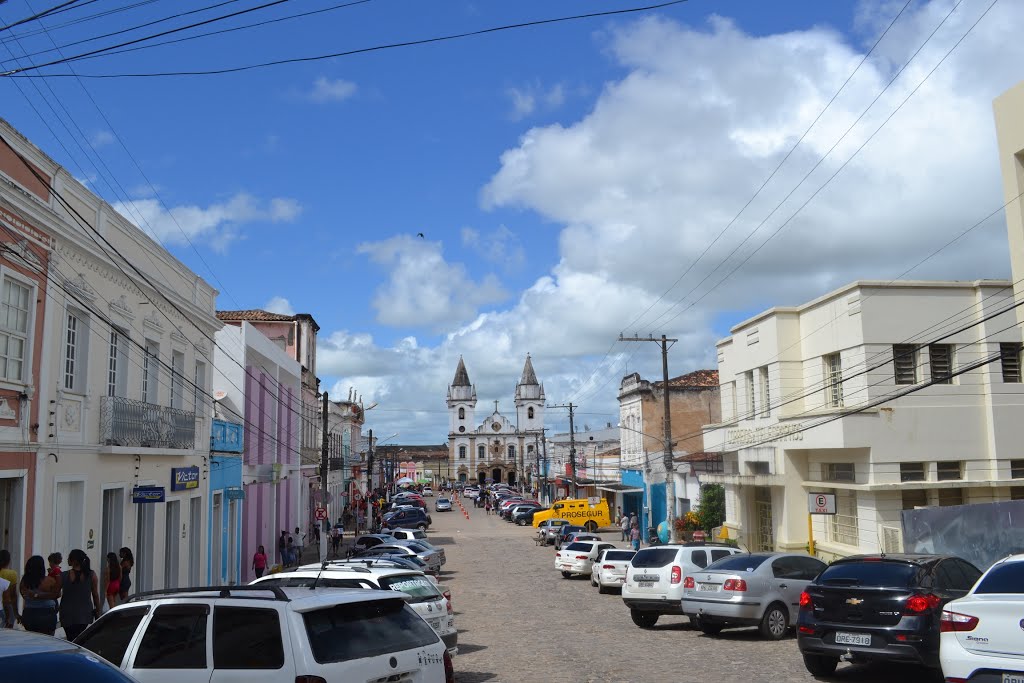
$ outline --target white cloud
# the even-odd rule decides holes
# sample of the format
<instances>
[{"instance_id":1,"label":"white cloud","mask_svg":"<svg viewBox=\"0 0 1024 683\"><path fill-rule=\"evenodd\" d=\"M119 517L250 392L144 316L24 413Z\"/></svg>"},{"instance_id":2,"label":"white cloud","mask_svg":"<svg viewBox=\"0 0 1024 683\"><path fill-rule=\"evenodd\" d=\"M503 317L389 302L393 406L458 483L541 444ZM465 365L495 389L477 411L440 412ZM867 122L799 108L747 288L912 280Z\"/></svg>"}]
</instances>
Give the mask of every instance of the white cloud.
<instances>
[{"instance_id":1,"label":"white cloud","mask_svg":"<svg viewBox=\"0 0 1024 683\"><path fill-rule=\"evenodd\" d=\"M106 146L113 143L115 139L114 135L109 131L105 130L101 130L90 136L89 140L91 147L95 149Z\"/></svg>"},{"instance_id":2,"label":"white cloud","mask_svg":"<svg viewBox=\"0 0 1024 683\"><path fill-rule=\"evenodd\" d=\"M506 272L512 272L521 268L526 261L526 252L518 236L505 225L501 225L495 230L485 234L471 227L464 227L460 233L463 246L467 247L472 249L489 262L501 265Z\"/></svg>"},{"instance_id":3,"label":"white cloud","mask_svg":"<svg viewBox=\"0 0 1024 683\"><path fill-rule=\"evenodd\" d=\"M401 235L384 241L363 243L358 246L358 252L369 255L374 262L390 269L388 281L377 290L373 301L379 323L397 326L422 325L438 328L473 318L479 306L500 302L506 295L500 284L492 274L475 283L461 264L451 264L445 261L439 243Z\"/></svg>"},{"instance_id":4,"label":"white cloud","mask_svg":"<svg viewBox=\"0 0 1024 683\"><path fill-rule=\"evenodd\" d=\"M321 351L321 373L364 382L390 410L372 415L381 431L417 431L409 438L442 443L448 430L443 398L459 355L464 354L483 409L489 399L501 399L506 410L526 352L530 351L551 401L577 400L589 411L615 413L617 384L626 370L657 377L661 368L654 345L612 344L620 332L661 332L680 338L669 356L672 374L714 365L715 326L721 316L804 302L856 278L895 278L1002 203L991 109L992 99L1021 78L1024 44L1014 33L1024 20L1024 4L1000 3L973 31L858 156L771 241L766 241L855 151L956 42L989 4L986 0L967 0L851 134L761 228L757 227L833 145L953 5L947 0L912 6L757 199L660 304L655 301L703 253L796 142L861 59L864 48L823 27L755 37L719 17L697 28L659 18L633 22L609 35L608 52L626 75L605 85L588 114L572 124L533 128L501 156L499 167L480 194L484 207L521 208L561 227L558 263L506 308L484 312L452 330L437 346L379 345L370 337L347 333L332 335ZM1004 277L1009 271L1004 222L997 217L907 275L914 278ZM867 46L894 11L888 4L864 3L857 18ZM483 232L468 227L461 236L467 248L487 243ZM764 242L764 246L728 280L721 279Z\"/></svg>"},{"instance_id":5,"label":"white cloud","mask_svg":"<svg viewBox=\"0 0 1024 683\"><path fill-rule=\"evenodd\" d=\"M274 296L265 303L263 307L263 310L273 313L277 313L283 315L295 315L295 311L288 299L280 296Z\"/></svg>"},{"instance_id":6,"label":"white cloud","mask_svg":"<svg viewBox=\"0 0 1024 683\"><path fill-rule=\"evenodd\" d=\"M238 193L226 201L203 207L192 205L183 205L166 209L159 200L151 198L133 200L127 203L117 202L112 207L163 244L184 244L188 241L202 240L219 250L225 249L231 242L240 237L240 228L246 224L295 222L303 209L296 200L287 198L273 198L268 201L262 201L246 193Z\"/></svg>"},{"instance_id":7,"label":"white cloud","mask_svg":"<svg viewBox=\"0 0 1024 683\"><path fill-rule=\"evenodd\" d=\"M545 111L552 111L559 108L564 104L566 97L564 86L559 83L546 88L538 82L536 82L517 87L506 88L505 93L513 107L508 117L515 122L533 115L539 109Z\"/></svg>"},{"instance_id":8,"label":"white cloud","mask_svg":"<svg viewBox=\"0 0 1024 683\"><path fill-rule=\"evenodd\" d=\"M331 79L324 77L319 77L314 81L312 89L308 96L310 100L317 103L336 102L345 100L353 96L357 90L357 85L353 82L342 79Z\"/></svg>"}]
</instances>

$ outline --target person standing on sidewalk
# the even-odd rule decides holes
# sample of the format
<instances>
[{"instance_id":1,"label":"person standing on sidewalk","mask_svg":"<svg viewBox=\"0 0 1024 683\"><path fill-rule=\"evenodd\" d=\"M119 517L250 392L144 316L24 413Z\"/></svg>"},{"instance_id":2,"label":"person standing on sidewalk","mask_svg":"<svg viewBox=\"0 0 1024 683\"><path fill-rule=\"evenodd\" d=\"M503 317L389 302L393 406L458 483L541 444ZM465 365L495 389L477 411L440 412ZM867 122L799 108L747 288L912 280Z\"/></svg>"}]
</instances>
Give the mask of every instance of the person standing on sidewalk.
<instances>
[{"instance_id":1,"label":"person standing on sidewalk","mask_svg":"<svg viewBox=\"0 0 1024 683\"><path fill-rule=\"evenodd\" d=\"M131 585L130 575L134 565L134 559L132 551L127 547L122 547L119 551L118 555L120 559L121 572L119 596L121 602L126 602Z\"/></svg>"},{"instance_id":2,"label":"person standing on sidewalk","mask_svg":"<svg viewBox=\"0 0 1024 683\"><path fill-rule=\"evenodd\" d=\"M22 613L22 622L26 630L53 636L56 629L57 614L56 599L61 595L60 581L46 574L46 566L42 556L34 555L28 559L19 587L20 593L24 600L24 607Z\"/></svg>"},{"instance_id":3,"label":"person standing on sidewalk","mask_svg":"<svg viewBox=\"0 0 1024 683\"><path fill-rule=\"evenodd\" d=\"M252 569L256 578L262 577L266 569L267 563L267 558L264 546L260 545L256 553L254 554L252 562Z\"/></svg>"},{"instance_id":4,"label":"person standing on sidewalk","mask_svg":"<svg viewBox=\"0 0 1024 683\"><path fill-rule=\"evenodd\" d=\"M304 548L304 541L305 535L302 534L299 527L296 527L294 535L295 549L295 564L301 564L301 560Z\"/></svg>"},{"instance_id":5,"label":"person standing on sidewalk","mask_svg":"<svg viewBox=\"0 0 1024 683\"><path fill-rule=\"evenodd\" d=\"M67 640L72 641L93 621L98 617L101 611L101 605L99 593L99 578L91 568L88 556L80 549L74 549L69 553L68 562L71 569L62 573L61 582L62 593L59 611L61 625L64 629Z\"/></svg>"},{"instance_id":6,"label":"person standing on sidewalk","mask_svg":"<svg viewBox=\"0 0 1024 683\"><path fill-rule=\"evenodd\" d=\"M638 525L635 521L632 525L630 532L630 536L633 550L638 551L640 548L641 541L641 537L640 530Z\"/></svg>"},{"instance_id":7,"label":"person standing on sidewalk","mask_svg":"<svg viewBox=\"0 0 1024 683\"><path fill-rule=\"evenodd\" d=\"M0 552L0 577L6 584L0 583L0 593L2 593L2 614L0 614L0 624L3 628L12 629L20 618L18 607L18 576L15 570L10 568L11 556L9 550L3 548Z\"/></svg>"},{"instance_id":8,"label":"person standing on sidewalk","mask_svg":"<svg viewBox=\"0 0 1024 683\"><path fill-rule=\"evenodd\" d=\"M630 540L630 517L627 515L622 517L620 521L621 533L621 541L626 541Z\"/></svg>"}]
</instances>

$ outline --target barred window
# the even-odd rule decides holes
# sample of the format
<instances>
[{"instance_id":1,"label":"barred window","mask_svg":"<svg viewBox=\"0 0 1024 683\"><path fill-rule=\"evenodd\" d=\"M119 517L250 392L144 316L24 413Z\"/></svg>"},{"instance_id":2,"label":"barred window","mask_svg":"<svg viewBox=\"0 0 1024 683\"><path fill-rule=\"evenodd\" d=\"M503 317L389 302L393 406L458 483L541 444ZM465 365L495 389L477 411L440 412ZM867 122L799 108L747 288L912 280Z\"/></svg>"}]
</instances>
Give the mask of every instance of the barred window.
<instances>
[{"instance_id":1,"label":"barred window","mask_svg":"<svg viewBox=\"0 0 1024 683\"><path fill-rule=\"evenodd\" d=\"M759 375L761 390L761 417L770 417L770 392L768 367L766 366L759 369Z\"/></svg>"},{"instance_id":2,"label":"barred window","mask_svg":"<svg viewBox=\"0 0 1024 683\"><path fill-rule=\"evenodd\" d=\"M855 467L854 463L826 463L822 466L824 467L823 478L826 481L849 482L855 482Z\"/></svg>"},{"instance_id":3,"label":"barred window","mask_svg":"<svg viewBox=\"0 0 1024 683\"><path fill-rule=\"evenodd\" d=\"M843 407L843 397L842 376L841 357L839 353L834 353L823 356L823 369L825 384L825 406L832 408Z\"/></svg>"},{"instance_id":4,"label":"barred window","mask_svg":"<svg viewBox=\"0 0 1024 683\"><path fill-rule=\"evenodd\" d=\"M851 491L835 490L837 514L830 516L829 537L831 541L850 546L859 546L859 529L857 513L857 501L856 492Z\"/></svg>"}]
</instances>

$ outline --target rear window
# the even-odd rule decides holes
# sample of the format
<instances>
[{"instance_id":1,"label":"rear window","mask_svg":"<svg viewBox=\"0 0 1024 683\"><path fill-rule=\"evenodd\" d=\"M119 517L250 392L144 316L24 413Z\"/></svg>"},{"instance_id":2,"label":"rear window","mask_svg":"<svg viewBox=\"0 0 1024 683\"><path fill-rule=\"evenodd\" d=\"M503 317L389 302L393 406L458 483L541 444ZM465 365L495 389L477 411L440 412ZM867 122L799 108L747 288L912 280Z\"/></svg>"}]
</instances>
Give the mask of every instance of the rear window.
<instances>
[{"instance_id":1,"label":"rear window","mask_svg":"<svg viewBox=\"0 0 1024 683\"><path fill-rule=\"evenodd\" d=\"M316 661L321 664L342 662L409 650L437 643L439 636L401 599L392 600L388 599L350 603L305 613L303 617L312 653Z\"/></svg>"},{"instance_id":2,"label":"rear window","mask_svg":"<svg viewBox=\"0 0 1024 683\"><path fill-rule=\"evenodd\" d=\"M633 558L635 554L633 551L628 551L621 550L617 551L606 551L605 560L610 561L627 561Z\"/></svg>"},{"instance_id":3,"label":"rear window","mask_svg":"<svg viewBox=\"0 0 1024 683\"><path fill-rule=\"evenodd\" d=\"M593 544L589 542L575 542L568 545L565 549L571 551L582 551L589 552L593 549Z\"/></svg>"},{"instance_id":4,"label":"rear window","mask_svg":"<svg viewBox=\"0 0 1024 683\"><path fill-rule=\"evenodd\" d=\"M824 585L842 585L875 587L908 588L913 587L916 582L917 566L896 562L877 561L861 562L854 561L834 564L826 568L815 582Z\"/></svg>"},{"instance_id":5,"label":"rear window","mask_svg":"<svg viewBox=\"0 0 1024 683\"><path fill-rule=\"evenodd\" d=\"M409 602L423 602L437 599L441 595L433 583L423 576L410 574L380 578L380 589L388 589L402 592L409 597Z\"/></svg>"},{"instance_id":6,"label":"rear window","mask_svg":"<svg viewBox=\"0 0 1024 683\"><path fill-rule=\"evenodd\" d=\"M631 565L636 568L655 568L665 566L674 560L677 554L677 549L655 548L641 550L637 552L631 561Z\"/></svg>"},{"instance_id":7,"label":"rear window","mask_svg":"<svg viewBox=\"0 0 1024 683\"><path fill-rule=\"evenodd\" d=\"M759 554L756 555L738 554L721 559L708 566L706 570L717 570L742 571L751 572L765 562L769 557L769 555Z\"/></svg>"},{"instance_id":8,"label":"rear window","mask_svg":"<svg viewBox=\"0 0 1024 683\"><path fill-rule=\"evenodd\" d=\"M1024 562L1008 562L993 568L983 579L974 592L978 594L1019 594L1024 593Z\"/></svg>"}]
</instances>

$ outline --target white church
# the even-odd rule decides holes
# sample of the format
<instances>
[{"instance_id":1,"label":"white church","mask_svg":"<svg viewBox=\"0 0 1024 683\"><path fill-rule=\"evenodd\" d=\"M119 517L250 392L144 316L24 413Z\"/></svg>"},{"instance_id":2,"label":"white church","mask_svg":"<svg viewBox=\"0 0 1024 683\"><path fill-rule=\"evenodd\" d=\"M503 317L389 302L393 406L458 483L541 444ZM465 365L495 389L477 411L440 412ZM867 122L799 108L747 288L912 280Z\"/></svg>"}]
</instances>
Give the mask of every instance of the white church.
<instances>
[{"instance_id":1,"label":"white church","mask_svg":"<svg viewBox=\"0 0 1024 683\"><path fill-rule=\"evenodd\" d=\"M449 459L457 480L463 482L517 484L521 482L528 483L536 473L538 454L543 449L545 396L543 386L538 381L528 353L521 377L516 387L514 399L515 413L514 421L498 411L498 401L494 401L494 411L478 423L476 415L477 398L475 386L471 384L464 360L460 357L453 381L448 390L447 404L449 411Z\"/></svg>"}]
</instances>

